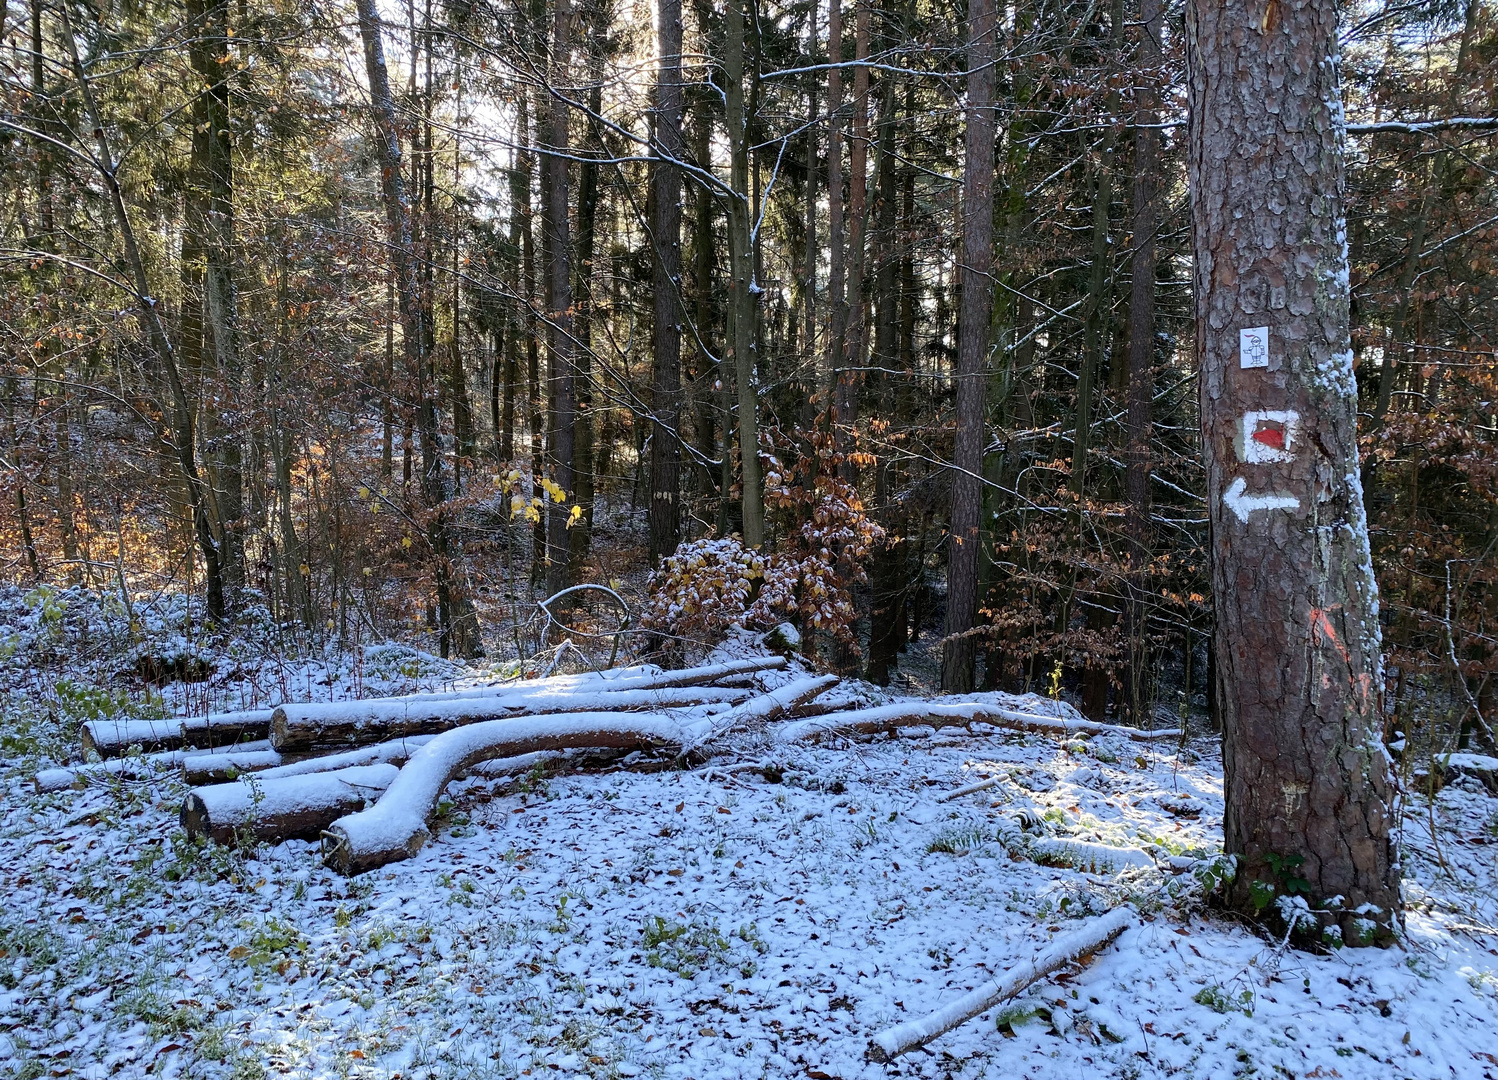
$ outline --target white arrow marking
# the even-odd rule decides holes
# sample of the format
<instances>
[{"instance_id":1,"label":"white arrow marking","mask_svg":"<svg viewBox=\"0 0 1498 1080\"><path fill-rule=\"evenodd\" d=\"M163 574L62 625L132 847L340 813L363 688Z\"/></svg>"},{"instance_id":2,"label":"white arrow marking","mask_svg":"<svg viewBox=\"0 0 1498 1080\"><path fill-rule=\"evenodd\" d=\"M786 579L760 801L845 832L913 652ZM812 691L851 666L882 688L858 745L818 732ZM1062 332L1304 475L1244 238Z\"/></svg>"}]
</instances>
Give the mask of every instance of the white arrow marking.
<instances>
[{"instance_id":1,"label":"white arrow marking","mask_svg":"<svg viewBox=\"0 0 1498 1080\"><path fill-rule=\"evenodd\" d=\"M1242 522L1247 523L1252 512L1258 510L1298 509L1300 504L1296 496L1274 494L1255 496L1244 495L1248 485L1242 477L1237 477L1230 483L1223 496L1224 502Z\"/></svg>"}]
</instances>

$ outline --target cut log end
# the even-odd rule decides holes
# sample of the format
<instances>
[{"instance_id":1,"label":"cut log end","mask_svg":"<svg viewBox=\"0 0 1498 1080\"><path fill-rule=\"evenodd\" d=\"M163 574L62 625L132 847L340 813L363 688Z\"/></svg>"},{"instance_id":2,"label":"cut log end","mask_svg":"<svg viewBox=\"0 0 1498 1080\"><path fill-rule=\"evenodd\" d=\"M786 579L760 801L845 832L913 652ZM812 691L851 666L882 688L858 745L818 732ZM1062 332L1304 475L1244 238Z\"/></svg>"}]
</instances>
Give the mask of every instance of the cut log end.
<instances>
[{"instance_id":1,"label":"cut log end","mask_svg":"<svg viewBox=\"0 0 1498 1080\"><path fill-rule=\"evenodd\" d=\"M356 843L342 825L335 825L321 831L322 862L343 876L351 876L392 863L412 858L422 849L430 838L430 831L423 827L410 834L404 841L381 845Z\"/></svg>"}]
</instances>

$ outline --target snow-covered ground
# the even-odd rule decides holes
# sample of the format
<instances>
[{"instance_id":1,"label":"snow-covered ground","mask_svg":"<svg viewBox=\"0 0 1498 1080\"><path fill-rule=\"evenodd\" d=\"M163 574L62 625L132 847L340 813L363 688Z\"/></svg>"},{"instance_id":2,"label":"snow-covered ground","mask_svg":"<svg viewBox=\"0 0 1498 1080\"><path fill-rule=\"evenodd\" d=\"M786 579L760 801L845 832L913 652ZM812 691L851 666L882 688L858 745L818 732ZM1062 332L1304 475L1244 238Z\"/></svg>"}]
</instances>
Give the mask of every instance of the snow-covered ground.
<instances>
[{"instance_id":1,"label":"snow-covered ground","mask_svg":"<svg viewBox=\"0 0 1498 1080\"><path fill-rule=\"evenodd\" d=\"M1025 809L1052 835L1149 850L1158 859L1211 853L1220 845L1221 767L1210 738L1177 750L1108 736L1067 741L980 728L788 748L748 733L700 768L476 777L453 785L430 843L414 859L347 880L323 868L313 845L296 841L251 851L192 847L176 826L184 786L170 777L36 796L13 754L0 807L0 1074L22 1076L614 1077L1001 1077L1005 1078L1194 1077L1498 1078L1498 946L1494 856L1498 851L1498 803L1470 779L1409 807L1404 860L1412 904L1404 948L1289 952L1200 907L1190 878L1150 867L1098 875L1012 858L997 836ZM943 1005L1092 915L1129 900L1145 918L1085 967L1044 980L1018 999L886 1067L864 1059L872 1034ZM353 664L288 677L302 697L352 694ZM453 679L410 656L380 678L380 690ZM986 777L994 786L947 802L941 796Z\"/></svg>"}]
</instances>

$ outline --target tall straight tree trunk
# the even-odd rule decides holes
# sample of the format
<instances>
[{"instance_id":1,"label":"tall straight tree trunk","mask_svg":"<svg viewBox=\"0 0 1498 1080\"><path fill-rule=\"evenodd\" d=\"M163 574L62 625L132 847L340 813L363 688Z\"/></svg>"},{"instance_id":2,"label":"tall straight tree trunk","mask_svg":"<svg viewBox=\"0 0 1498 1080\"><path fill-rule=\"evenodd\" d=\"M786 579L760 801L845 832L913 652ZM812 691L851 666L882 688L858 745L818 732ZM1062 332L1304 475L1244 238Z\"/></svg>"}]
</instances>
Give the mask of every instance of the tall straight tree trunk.
<instances>
[{"instance_id":1,"label":"tall straight tree trunk","mask_svg":"<svg viewBox=\"0 0 1498 1080\"><path fill-rule=\"evenodd\" d=\"M272 426L270 445L274 478L277 525L280 538L282 575L284 581L285 623L297 618L309 632L315 624L311 608L310 573L304 559L303 546L296 532L292 488L292 472L295 446L294 435L288 420L291 412L286 389L291 373L286 322L288 284L287 251L283 243L277 277L277 332L275 342L275 381L277 385L277 399L270 411Z\"/></svg>"},{"instance_id":2,"label":"tall straight tree trunk","mask_svg":"<svg viewBox=\"0 0 1498 1080\"><path fill-rule=\"evenodd\" d=\"M828 58L828 149L827 153L829 245L827 368L830 390L827 406L828 423L836 430L838 382L843 359L848 317L845 295L845 232L844 223L841 121L842 95L841 69L842 57L842 39L841 0L829 0Z\"/></svg>"},{"instance_id":3,"label":"tall straight tree trunk","mask_svg":"<svg viewBox=\"0 0 1498 1080\"><path fill-rule=\"evenodd\" d=\"M466 366L462 346L462 330L463 322L461 289L463 252L458 231L455 226L450 233L451 284L450 303L451 318L450 386L452 397L455 452L455 488L461 489L458 477L464 464L471 464L477 455L473 409L468 390ZM456 193L461 187L461 137L455 131L453 151L453 189ZM461 116L461 101L458 110Z\"/></svg>"},{"instance_id":4,"label":"tall straight tree trunk","mask_svg":"<svg viewBox=\"0 0 1498 1080\"><path fill-rule=\"evenodd\" d=\"M570 499L573 493L575 437L574 354L569 207L569 108L563 95L569 92L572 10L570 0L556 0L550 54L549 81L553 90L542 153L542 202L545 237L545 301L548 324L548 412L552 420L549 442L551 479ZM570 550L567 502L550 501L547 526L547 589L552 594L568 587L570 576Z\"/></svg>"},{"instance_id":5,"label":"tall straight tree trunk","mask_svg":"<svg viewBox=\"0 0 1498 1080\"><path fill-rule=\"evenodd\" d=\"M1149 483L1155 337L1155 284L1157 264L1158 196L1160 185L1160 144L1156 85L1161 55L1163 0L1140 0L1140 41L1136 68L1143 74L1138 88L1134 133L1135 167L1133 205L1127 392L1126 488L1130 570L1126 583L1125 635L1128 652L1128 711L1131 722L1143 726L1152 714L1151 675L1147 639L1148 565L1153 549Z\"/></svg>"},{"instance_id":6,"label":"tall straight tree trunk","mask_svg":"<svg viewBox=\"0 0 1498 1080\"><path fill-rule=\"evenodd\" d=\"M582 510L581 517L568 533L572 577L580 576L582 563L590 550L595 502L595 423L593 411L592 336L594 309L593 287L599 196L599 165L596 158L607 155L597 117L602 114L602 94L608 18L612 9L596 2L589 10L588 57L588 81L587 156L579 167L577 214L578 230L575 265L575 369L574 470L575 502Z\"/></svg>"},{"instance_id":7,"label":"tall straight tree trunk","mask_svg":"<svg viewBox=\"0 0 1498 1080\"><path fill-rule=\"evenodd\" d=\"M764 513L758 445L757 305L750 214L748 123L745 106L745 15L742 0L727 0L725 39L726 120L730 157L730 185L729 246L731 269L729 294L731 335L730 339L738 401L738 422L744 543L751 548L759 548L764 543Z\"/></svg>"},{"instance_id":8,"label":"tall straight tree trunk","mask_svg":"<svg viewBox=\"0 0 1498 1080\"><path fill-rule=\"evenodd\" d=\"M189 0L188 15L198 23L189 53L194 73L204 82L199 111L205 148L206 195L199 204L207 211L199 227L204 253L204 297L206 340L212 349L218 392L207 396L204 429L214 482L211 489L222 534L221 553L227 604L233 609L244 586L243 451L239 433L243 424L236 415L243 390L238 338L237 292L233 270L234 248L233 179L229 79L235 70L229 48L228 7L226 0L206 4L201 0Z\"/></svg>"},{"instance_id":9,"label":"tall straight tree trunk","mask_svg":"<svg viewBox=\"0 0 1498 1080\"><path fill-rule=\"evenodd\" d=\"M817 328L816 323L817 315L816 294L818 253L817 230L818 186L816 177L818 160L817 89L818 76L813 72L807 75L806 175L804 221L805 237L802 289L803 316L802 355L808 361L815 355ZM814 57L817 50L817 4L807 8L807 53Z\"/></svg>"},{"instance_id":10,"label":"tall straight tree trunk","mask_svg":"<svg viewBox=\"0 0 1498 1080\"><path fill-rule=\"evenodd\" d=\"M870 28L870 0L856 0L855 27L855 60L852 101L853 111L849 149L848 244L847 331L834 394L834 445L846 456L838 471L849 482L856 480L857 468L848 457L854 448L859 394L867 340L864 288L866 261L867 163L869 138L869 68L864 62L868 59Z\"/></svg>"},{"instance_id":11,"label":"tall straight tree trunk","mask_svg":"<svg viewBox=\"0 0 1498 1080\"><path fill-rule=\"evenodd\" d=\"M70 584L82 584L84 567L80 565L73 479L72 427L66 384L60 377L55 386L56 402L52 405L55 442L56 507L67 578ZM50 113L44 106L47 96L41 0L33 0L31 7L31 108L36 113L38 125L43 132L53 132ZM46 251L55 251L55 221L51 150L43 144L37 149L36 202L40 249ZM30 525L24 513L24 484L23 480L17 487L18 510L34 579L39 569L34 546L30 539ZM37 370L49 365L56 351L49 334L40 344L42 349L34 356ZM17 461L17 476L22 475Z\"/></svg>"},{"instance_id":12,"label":"tall straight tree trunk","mask_svg":"<svg viewBox=\"0 0 1498 1080\"><path fill-rule=\"evenodd\" d=\"M985 358L988 348L992 304L993 214L992 192L996 122L994 95L995 10L993 0L970 0L964 176L962 190L962 288L959 315L956 403L945 630L941 679L944 692L969 693L974 683L975 645L970 635L976 616L980 538L981 476L984 435Z\"/></svg>"},{"instance_id":13,"label":"tall straight tree trunk","mask_svg":"<svg viewBox=\"0 0 1498 1080\"><path fill-rule=\"evenodd\" d=\"M876 684L887 685L904 637L907 542L904 534L908 524L897 489L903 477L893 455L876 455L874 504L886 538L874 551L872 558L868 679ZM899 368L900 296L900 247L897 235L897 159L894 79L886 77L882 87L876 169L876 264L874 276L876 310L873 365L882 372ZM879 416L888 418L898 414L898 397L905 392L904 379L881 373L874 382Z\"/></svg>"},{"instance_id":14,"label":"tall straight tree trunk","mask_svg":"<svg viewBox=\"0 0 1498 1080\"><path fill-rule=\"evenodd\" d=\"M382 187L407 365L415 383L417 403L417 429L422 451L421 489L430 515L426 535L434 557L439 610L449 616L439 628L442 655L477 656L483 651L476 612L456 572L450 526L443 508L447 495L440 450L435 391L419 270L416 264L411 217L405 197L399 134L374 0L357 0L359 26L364 52L380 158Z\"/></svg>"},{"instance_id":15,"label":"tall straight tree trunk","mask_svg":"<svg viewBox=\"0 0 1498 1080\"><path fill-rule=\"evenodd\" d=\"M681 179L677 163L684 154L681 50L683 37L681 0L658 0L657 73L654 126L657 145L651 167L651 241L654 298L652 411L655 419L651 448L651 499L649 509L649 554L653 566L676 550L680 537L679 491L680 487L681 331L680 322L681 252Z\"/></svg>"},{"instance_id":16,"label":"tall straight tree trunk","mask_svg":"<svg viewBox=\"0 0 1498 1080\"><path fill-rule=\"evenodd\" d=\"M509 466L515 457L516 400L519 379L521 340L530 336L530 311L522 304L528 304L529 296L522 255L524 229L528 227L530 199L530 156L524 145L528 142L528 95L522 95L518 104L517 143L510 169L509 273L515 299L506 309L503 371L504 375L502 428L499 438L499 457L502 464Z\"/></svg>"},{"instance_id":17,"label":"tall straight tree trunk","mask_svg":"<svg viewBox=\"0 0 1498 1080\"><path fill-rule=\"evenodd\" d=\"M544 453L546 419L539 358L542 325L532 316L538 305L539 285L537 267L534 216L530 198L532 157L528 152L523 156L525 199L522 205L522 252L523 296L530 309L527 314L529 332L525 333L528 400L528 424L533 494L538 496L542 493L539 484L545 470ZM544 584L546 559L546 516L538 515L532 529L531 585ZM524 100L520 118L519 137L522 144L529 142L528 113Z\"/></svg>"},{"instance_id":18,"label":"tall straight tree trunk","mask_svg":"<svg viewBox=\"0 0 1498 1080\"><path fill-rule=\"evenodd\" d=\"M393 269L387 272L385 315L385 335L381 393L382 425L381 458L381 477L387 481L392 477L395 418L395 388L394 331L397 315Z\"/></svg>"},{"instance_id":19,"label":"tall straight tree trunk","mask_svg":"<svg viewBox=\"0 0 1498 1080\"><path fill-rule=\"evenodd\" d=\"M713 274L715 263L713 240L713 211L716 200L712 191L699 182L694 187L693 258L694 262L693 285L694 293L693 316L699 368L694 384L696 400L696 438L699 451L704 461L712 461L723 452L717 433L715 414L721 394L714 386L722 380L718 362L707 347L713 336ZM693 95L692 110L693 161L701 168L710 168L711 118L708 87L699 87ZM714 476L710 466L703 465L704 491L718 490L717 520L720 534L725 531L728 486L721 481L729 465L726 460L719 465L719 475ZM695 5L699 32L706 34L708 8L701 1ZM722 427L726 432L731 425L725 414Z\"/></svg>"},{"instance_id":20,"label":"tall straight tree trunk","mask_svg":"<svg viewBox=\"0 0 1498 1080\"><path fill-rule=\"evenodd\" d=\"M1109 308L1109 289L1111 266L1109 237L1112 188L1108 160L1111 155L1110 139L1095 156L1092 166L1093 182L1091 266L1086 304L1082 365L1079 373L1075 421L1073 458L1070 486L1079 496L1084 490L1095 382L1101 366Z\"/></svg>"},{"instance_id":21,"label":"tall straight tree trunk","mask_svg":"<svg viewBox=\"0 0 1498 1080\"><path fill-rule=\"evenodd\" d=\"M1348 256L1343 205L1345 132L1338 80L1337 5L1330 0L1297 0L1264 8L1247 0L1188 5L1190 143L1201 413L1206 464L1225 778L1224 847L1240 859L1228 902L1251 916L1295 882L1314 909L1338 898L1340 914L1317 917L1351 944L1386 936L1399 917L1399 874L1390 835L1392 791L1382 737L1380 640L1376 592L1357 460L1356 395L1350 344Z\"/></svg>"}]
</instances>

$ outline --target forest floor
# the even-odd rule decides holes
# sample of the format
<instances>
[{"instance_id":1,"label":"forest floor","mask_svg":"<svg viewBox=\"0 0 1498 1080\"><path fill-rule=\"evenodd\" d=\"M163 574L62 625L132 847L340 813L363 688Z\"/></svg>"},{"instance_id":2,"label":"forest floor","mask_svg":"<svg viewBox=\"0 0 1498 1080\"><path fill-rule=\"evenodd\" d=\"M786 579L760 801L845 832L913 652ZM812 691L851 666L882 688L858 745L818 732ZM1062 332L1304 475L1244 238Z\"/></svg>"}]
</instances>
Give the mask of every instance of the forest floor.
<instances>
[{"instance_id":1,"label":"forest floor","mask_svg":"<svg viewBox=\"0 0 1498 1080\"><path fill-rule=\"evenodd\" d=\"M4 793L0 793L0 1076L453 1077L980 1077L1070 1080L1080 1077L1498 1078L1498 801L1471 779L1405 805L1403 856L1410 906L1403 945L1314 955L1287 949L1211 912L1154 867L1101 875L1012 859L997 841L998 819L1031 809L1057 835L1181 856L1221 850L1221 763L1211 737L1176 748L1107 736L1067 741L1010 732L913 729L899 737L788 748L745 734L700 768L542 774L455 782L429 844L413 859L347 880L324 868L312 844L202 849L187 842L176 821L185 787L173 776L38 796L26 781L38 764L76 753L76 720L121 705L98 691L116 664L94 629L8 598L0 608L14 629L0 693ZM167 692L168 709L210 693L216 708L406 690L480 677L402 647L300 660L266 659L244 640L214 661L223 678ZM1059 975L886 1068L864 1060L871 1034L934 1009L1033 952L1052 936L1126 900L1146 917L1082 969ZM940 797L981 777L998 780L986 790L941 803Z\"/></svg>"}]
</instances>

